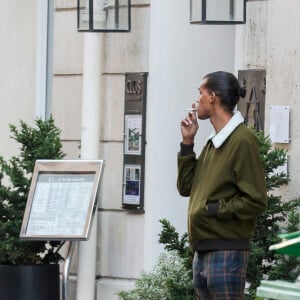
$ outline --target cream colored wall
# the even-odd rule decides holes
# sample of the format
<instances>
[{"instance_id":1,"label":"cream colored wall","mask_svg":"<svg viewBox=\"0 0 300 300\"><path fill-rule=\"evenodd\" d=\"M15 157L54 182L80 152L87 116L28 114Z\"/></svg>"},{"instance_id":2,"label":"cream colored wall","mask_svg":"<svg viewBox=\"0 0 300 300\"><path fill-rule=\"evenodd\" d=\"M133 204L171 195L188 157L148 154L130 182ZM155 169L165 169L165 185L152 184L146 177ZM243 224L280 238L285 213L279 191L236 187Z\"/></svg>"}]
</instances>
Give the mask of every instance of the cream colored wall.
<instances>
[{"instance_id":1,"label":"cream colored wall","mask_svg":"<svg viewBox=\"0 0 300 300\"><path fill-rule=\"evenodd\" d=\"M144 215L129 214L121 209L122 189L124 98L124 92L125 72L148 72L149 15L150 8L148 0L133 0L132 5L132 21L130 33L94 33L104 35L103 45L105 54L103 62L102 87L101 112L101 124L99 142L100 158L106 161L104 173L101 186L98 225L97 274L102 279L97 280L97 299L116 299L115 293L118 289L131 287L133 283L132 278L138 278L143 270L144 248L143 238L144 232ZM77 13L76 9L77 1L55 0L54 25L52 112L57 125L62 129L62 137L65 151L68 158L76 158L80 155L81 115L83 44L83 33L77 32ZM76 253L72 269L72 274L76 274ZM71 286L71 293L75 296L75 281Z\"/></svg>"},{"instance_id":2,"label":"cream colored wall","mask_svg":"<svg viewBox=\"0 0 300 300\"><path fill-rule=\"evenodd\" d=\"M266 68L267 62L267 42L268 20L268 5L269 1L251 1L247 3L247 21L245 25L243 25L245 42L244 55L245 56L246 68Z\"/></svg>"},{"instance_id":3,"label":"cream colored wall","mask_svg":"<svg viewBox=\"0 0 300 300\"><path fill-rule=\"evenodd\" d=\"M53 68L52 91L51 110L57 126L62 129L62 138L64 146L64 150L67 154L67 158L77 158L80 156L81 114L81 87L82 83L83 43L82 34L77 33L77 20L76 9L77 1L73 0L57 0L55 3L54 20L53 43Z\"/></svg>"},{"instance_id":4,"label":"cream colored wall","mask_svg":"<svg viewBox=\"0 0 300 300\"><path fill-rule=\"evenodd\" d=\"M291 181L285 189L282 189L283 199L289 199L300 196L300 162L299 158L300 148L300 117L299 113L300 85L300 22L299 17L300 5L299 1L293 0L287 0L283 2L279 0L269 1L268 14L267 56L267 108L271 105L287 105L291 107L290 120L290 132L291 142L287 145L282 145L288 150L289 160L289 171ZM269 131L269 113L267 109L267 116L266 120Z\"/></svg>"},{"instance_id":5,"label":"cream colored wall","mask_svg":"<svg viewBox=\"0 0 300 300\"><path fill-rule=\"evenodd\" d=\"M147 110L148 117L147 126L146 171L145 206L146 210L145 221L145 266L147 270L151 269L163 247L157 244L158 236L162 229L159 220L166 217L180 233L187 232L187 212L188 198L180 196L176 188L177 166L177 154L181 143L180 122L186 115L185 108L190 106L197 98L197 89L204 75L210 72L221 70L233 72L234 66L235 27L231 25L193 25L189 23L189 2L180 0L152 0L151 5L151 25L149 69L149 86ZM198 155L212 130L209 120L199 121L199 129L195 142L195 149Z\"/></svg>"},{"instance_id":6,"label":"cream colored wall","mask_svg":"<svg viewBox=\"0 0 300 300\"><path fill-rule=\"evenodd\" d=\"M125 72L145 72L149 70L148 64L149 48L149 33L150 1L137 0L132 2L132 16L131 31L127 33L107 33L105 37L104 83L105 88L103 100L101 137L100 156L106 159L105 176L103 176L99 218L100 222L98 229L99 235L99 258L97 266L97 271L102 277L98 285L98 299L117 299L115 293L122 288L127 289L133 285L132 278L138 278L143 270L144 264L144 215L129 214L121 209L122 194L123 152L123 137L124 108Z\"/></svg>"},{"instance_id":7,"label":"cream colored wall","mask_svg":"<svg viewBox=\"0 0 300 300\"><path fill-rule=\"evenodd\" d=\"M247 2L247 23L244 29L244 68L265 68L267 73L266 92L266 107L265 130L268 135L270 128L269 110L271 105L285 105L290 106L291 110L290 117L290 132L291 142L288 144L276 144L274 145L288 150L289 162L290 183L285 187L281 188L281 193L285 201L300 196L299 184L300 166L299 154L300 148L300 115L298 114L300 93L300 21L298 13L300 10L300 2L295 0L273 0L271 1L251 1Z\"/></svg>"},{"instance_id":8,"label":"cream colored wall","mask_svg":"<svg viewBox=\"0 0 300 300\"><path fill-rule=\"evenodd\" d=\"M33 123L35 108L35 88L36 48L36 0L21 1L11 0L1 0L0 20L1 24L0 29L1 48L0 63L1 68L0 73L0 80L1 84L0 95L1 110L0 123L0 154L9 159L12 153L16 153L17 144L10 137L9 124L19 125L20 118L30 124Z\"/></svg>"}]
</instances>

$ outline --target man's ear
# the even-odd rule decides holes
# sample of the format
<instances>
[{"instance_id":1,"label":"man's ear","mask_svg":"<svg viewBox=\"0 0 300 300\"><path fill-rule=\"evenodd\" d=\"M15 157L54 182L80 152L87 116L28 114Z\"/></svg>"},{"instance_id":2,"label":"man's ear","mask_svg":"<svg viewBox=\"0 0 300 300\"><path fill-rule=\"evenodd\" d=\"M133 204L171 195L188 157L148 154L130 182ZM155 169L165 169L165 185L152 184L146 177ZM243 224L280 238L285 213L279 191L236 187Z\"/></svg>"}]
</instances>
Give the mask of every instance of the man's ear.
<instances>
[{"instance_id":1,"label":"man's ear","mask_svg":"<svg viewBox=\"0 0 300 300\"><path fill-rule=\"evenodd\" d=\"M215 102L216 97L216 93L213 91L211 91L210 94L210 98L209 102L211 103Z\"/></svg>"}]
</instances>

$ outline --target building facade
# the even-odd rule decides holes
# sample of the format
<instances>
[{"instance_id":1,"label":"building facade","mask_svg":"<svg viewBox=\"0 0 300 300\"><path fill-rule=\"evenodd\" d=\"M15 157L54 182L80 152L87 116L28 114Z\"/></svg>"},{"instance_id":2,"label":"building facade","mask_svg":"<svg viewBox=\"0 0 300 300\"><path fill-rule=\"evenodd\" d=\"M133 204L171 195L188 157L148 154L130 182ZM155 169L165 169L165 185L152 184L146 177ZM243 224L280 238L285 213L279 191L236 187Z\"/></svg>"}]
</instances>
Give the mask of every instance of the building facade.
<instances>
[{"instance_id":1,"label":"building facade","mask_svg":"<svg viewBox=\"0 0 300 300\"><path fill-rule=\"evenodd\" d=\"M283 105L290 107L290 142L276 145L287 149L289 156L288 168L291 182L280 191L286 200L298 196L300 162L297 156L300 146L300 124L297 109L299 105L297 100L300 95L300 23L297 13L300 9L300 3L296 0L247 0L247 23L240 25L196 25L189 22L189 1L175 0L132 0L131 32L123 33L93 33L102 36L103 51L101 77L99 158L106 161L99 197L97 237L97 268L96 277L97 299L113 300L118 298L114 295L118 290L132 288L135 280L144 271L150 270L163 248L158 242L158 235L162 228L159 220L166 217L181 234L186 231L186 215L188 199L179 196L176 189L176 178L177 172L176 157L180 141L180 121L185 115L184 109L196 100L198 85L204 75L212 71L223 70L238 74L239 70L266 69L265 118L265 133L270 133L270 106ZM81 122L84 33L77 31L77 0L60 0L50 1L30 0L24 1L4 0L2 4L0 33L2 37L1 50L1 100L3 113L1 119L1 154L7 157L18 150L11 139L8 124L17 124L21 119L32 124L37 116L46 117L52 114L56 124L62 130L61 139L68 159L79 159L82 128ZM144 213L135 213L122 208L124 132L125 73L147 72L146 130L144 200ZM196 151L200 151L211 129L210 121L201 121ZM77 265L77 251L75 251L71 275L70 293L75 296Z\"/></svg>"}]
</instances>

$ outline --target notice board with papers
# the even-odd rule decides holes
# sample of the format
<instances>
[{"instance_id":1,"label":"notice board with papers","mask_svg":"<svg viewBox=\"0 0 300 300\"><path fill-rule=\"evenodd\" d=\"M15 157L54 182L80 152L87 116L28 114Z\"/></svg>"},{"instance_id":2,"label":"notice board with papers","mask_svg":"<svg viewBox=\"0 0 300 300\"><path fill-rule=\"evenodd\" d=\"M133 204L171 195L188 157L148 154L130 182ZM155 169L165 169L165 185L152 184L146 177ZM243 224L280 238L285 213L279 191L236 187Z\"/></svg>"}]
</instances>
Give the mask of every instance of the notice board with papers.
<instances>
[{"instance_id":1,"label":"notice board with papers","mask_svg":"<svg viewBox=\"0 0 300 300\"><path fill-rule=\"evenodd\" d=\"M104 164L104 160L37 160L35 165L20 234L20 239L35 240L88 240L92 224L92 220L97 206L97 196L101 179Z\"/></svg>"}]
</instances>

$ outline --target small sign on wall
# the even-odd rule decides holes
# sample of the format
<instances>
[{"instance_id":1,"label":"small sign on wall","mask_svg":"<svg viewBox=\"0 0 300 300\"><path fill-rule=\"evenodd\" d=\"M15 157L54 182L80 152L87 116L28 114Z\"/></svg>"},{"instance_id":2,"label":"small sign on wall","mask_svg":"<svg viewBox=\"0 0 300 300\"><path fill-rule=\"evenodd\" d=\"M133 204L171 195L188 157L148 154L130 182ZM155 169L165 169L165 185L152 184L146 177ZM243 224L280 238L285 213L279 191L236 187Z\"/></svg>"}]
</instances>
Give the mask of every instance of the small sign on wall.
<instances>
[{"instance_id":1,"label":"small sign on wall","mask_svg":"<svg viewBox=\"0 0 300 300\"><path fill-rule=\"evenodd\" d=\"M144 213L144 185L145 163L146 128L146 106L147 84L147 80L148 73L125 73L125 92L124 115L124 138L123 161L123 183L122 208L139 213Z\"/></svg>"},{"instance_id":2,"label":"small sign on wall","mask_svg":"<svg viewBox=\"0 0 300 300\"><path fill-rule=\"evenodd\" d=\"M271 105L270 110L270 137L273 143L288 143L290 142L289 129L289 122L290 110L289 106L275 105Z\"/></svg>"},{"instance_id":3,"label":"small sign on wall","mask_svg":"<svg viewBox=\"0 0 300 300\"><path fill-rule=\"evenodd\" d=\"M141 165L129 165L125 164L124 167L124 182L123 189L124 187L123 196L123 204L132 205L140 205L140 191L141 169Z\"/></svg>"}]
</instances>

